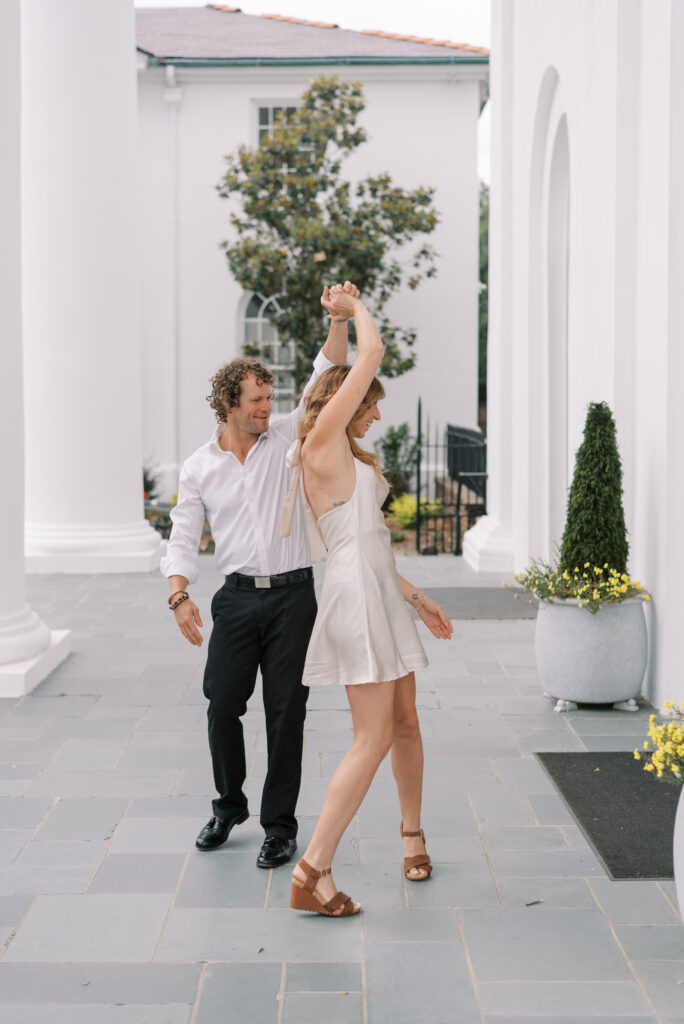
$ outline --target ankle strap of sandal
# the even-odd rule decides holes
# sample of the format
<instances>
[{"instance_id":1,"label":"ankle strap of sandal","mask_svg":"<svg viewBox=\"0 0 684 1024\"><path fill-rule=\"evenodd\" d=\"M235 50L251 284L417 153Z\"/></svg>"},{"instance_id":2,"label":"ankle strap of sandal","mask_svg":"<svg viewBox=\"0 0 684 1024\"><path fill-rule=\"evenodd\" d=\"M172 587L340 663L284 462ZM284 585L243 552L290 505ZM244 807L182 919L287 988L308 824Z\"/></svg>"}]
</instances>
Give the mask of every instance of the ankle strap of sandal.
<instances>
[{"instance_id":1,"label":"ankle strap of sandal","mask_svg":"<svg viewBox=\"0 0 684 1024\"><path fill-rule=\"evenodd\" d=\"M320 870L314 868L302 857L298 863L306 875L306 880L303 884L304 891L313 891L318 880L327 875L331 875L332 871L331 866Z\"/></svg>"},{"instance_id":2,"label":"ankle strap of sandal","mask_svg":"<svg viewBox=\"0 0 684 1024\"><path fill-rule=\"evenodd\" d=\"M419 837L424 840L424 833L422 828L418 831L409 832L403 830L403 820L400 825L400 834L402 838L410 838Z\"/></svg>"}]
</instances>

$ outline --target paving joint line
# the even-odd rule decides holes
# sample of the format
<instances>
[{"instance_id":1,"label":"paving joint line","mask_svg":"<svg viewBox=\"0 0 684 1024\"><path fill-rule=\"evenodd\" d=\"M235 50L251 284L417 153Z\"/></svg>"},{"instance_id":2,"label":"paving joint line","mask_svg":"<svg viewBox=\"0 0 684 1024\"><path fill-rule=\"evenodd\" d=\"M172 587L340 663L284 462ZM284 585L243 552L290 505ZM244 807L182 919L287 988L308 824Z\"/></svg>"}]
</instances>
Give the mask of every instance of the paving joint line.
<instances>
[{"instance_id":1,"label":"paving joint line","mask_svg":"<svg viewBox=\"0 0 684 1024\"><path fill-rule=\"evenodd\" d=\"M200 976L197 985L189 1019L187 1024L196 1024L197 1017L204 988L207 971L209 966L208 962L204 962L201 967Z\"/></svg>"},{"instance_id":2,"label":"paving joint line","mask_svg":"<svg viewBox=\"0 0 684 1024\"><path fill-rule=\"evenodd\" d=\"M175 909L175 905L178 893L184 878L190 858L191 854L188 852L180 872L176 887L174 891L156 944L154 952L149 963L157 963L161 945L167 929L171 915Z\"/></svg>"},{"instance_id":3,"label":"paving joint line","mask_svg":"<svg viewBox=\"0 0 684 1024\"><path fill-rule=\"evenodd\" d=\"M359 925L360 929L360 953L362 1008L362 1024L369 1024L368 1009L368 984L366 963L367 945L365 925L365 920L362 909Z\"/></svg>"},{"instance_id":4,"label":"paving joint line","mask_svg":"<svg viewBox=\"0 0 684 1024\"><path fill-rule=\"evenodd\" d=\"M644 998L647 1005L651 1007L654 1017L660 1024L661 1018L657 1011L646 990L635 971L633 965L615 931L614 925L599 902L590 885L588 885L595 906L605 923L617 947L638 990Z\"/></svg>"},{"instance_id":5,"label":"paving joint line","mask_svg":"<svg viewBox=\"0 0 684 1024\"><path fill-rule=\"evenodd\" d=\"M11 927L9 935L0 949L0 962L9 950L10 946L37 900L39 894L33 894L29 904L17 923Z\"/></svg>"},{"instance_id":6,"label":"paving joint line","mask_svg":"<svg viewBox=\"0 0 684 1024\"><path fill-rule=\"evenodd\" d=\"M282 1024L284 1016L285 1000L287 977L287 962L283 960L281 967L280 987L277 996L277 1001L278 1007L276 1024Z\"/></svg>"},{"instance_id":7,"label":"paving joint line","mask_svg":"<svg viewBox=\"0 0 684 1024\"><path fill-rule=\"evenodd\" d=\"M105 841L105 849L98 861L83 891L85 895L87 894L96 877L97 873L103 864L105 859L110 854L110 847L114 840L117 830L128 813L133 803L134 797L130 797L126 806L123 812L113 828L110 835Z\"/></svg>"},{"instance_id":8,"label":"paving joint line","mask_svg":"<svg viewBox=\"0 0 684 1024\"><path fill-rule=\"evenodd\" d=\"M662 887L660 881L656 880L656 886L670 908L674 911L677 922L684 925L684 920L680 913L676 902L671 899L666 889Z\"/></svg>"},{"instance_id":9,"label":"paving joint line","mask_svg":"<svg viewBox=\"0 0 684 1024\"><path fill-rule=\"evenodd\" d=\"M482 831L482 827L475 811L472 801L472 794L468 793L466 797L473 816L485 859L501 907L505 907L505 904L502 893L492 862L489 849Z\"/></svg>"},{"instance_id":10,"label":"paving joint line","mask_svg":"<svg viewBox=\"0 0 684 1024\"><path fill-rule=\"evenodd\" d=\"M169 790L168 797L172 797L176 795L175 791L180 782L181 775L182 775L184 770L183 768L179 768Z\"/></svg>"}]
</instances>

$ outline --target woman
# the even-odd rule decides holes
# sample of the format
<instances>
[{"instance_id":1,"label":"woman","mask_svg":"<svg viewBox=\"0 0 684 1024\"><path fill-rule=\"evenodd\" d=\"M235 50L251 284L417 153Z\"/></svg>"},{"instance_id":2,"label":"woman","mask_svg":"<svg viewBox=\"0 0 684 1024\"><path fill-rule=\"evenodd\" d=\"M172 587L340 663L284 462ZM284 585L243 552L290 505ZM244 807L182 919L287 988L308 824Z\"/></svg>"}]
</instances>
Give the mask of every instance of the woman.
<instances>
[{"instance_id":1,"label":"woman","mask_svg":"<svg viewBox=\"0 0 684 1024\"><path fill-rule=\"evenodd\" d=\"M410 881L425 881L433 871L420 826L423 754L415 701L415 671L428 662L405 602L413 606L435 637L449 638L453 630L441 607L397 574L381 508L388 491L376 457L360 448L357 441L380 416L377 403L385 394L376 376L384 351L380 334L361 300L338 287L324 291L322 303L333 320L355 319L358 353L354 366L329 368L310 388L299 432L304 505L309 519L322 536L327 552L327 565L320 605L307 655L303 684L312 686L337 682L346 686L353 722L354 742L331 779L321 815L308 848L293 872L291 907L337 917L358 913L360 905L335 889L330 866L341 837L363 799L382 760L390 749L402 816L400 831L405 843L404 873Z\"/></svg>"}]
</instances>

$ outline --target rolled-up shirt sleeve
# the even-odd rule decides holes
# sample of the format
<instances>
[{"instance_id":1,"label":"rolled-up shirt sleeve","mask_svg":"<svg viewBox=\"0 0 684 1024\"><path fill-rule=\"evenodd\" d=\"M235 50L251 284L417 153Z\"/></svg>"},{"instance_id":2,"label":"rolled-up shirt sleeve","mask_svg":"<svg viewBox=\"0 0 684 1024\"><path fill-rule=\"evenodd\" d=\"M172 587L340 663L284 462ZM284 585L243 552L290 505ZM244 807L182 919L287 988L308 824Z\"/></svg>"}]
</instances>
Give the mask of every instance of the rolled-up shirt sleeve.
<instances>
[{"instance_id":1,"label":"rolled-up shirt sleeve","mask_svg":"<svg viewBox=\"0 0 684 1024\"><path fill-rule=\"evenodd\" d=\"M181 471L178 494L178 502L170 514L173 525L167 548L167 552L160 564L161 573L167 577L178 575L185 577L192 584L198 577L198 550L206 514L205 507L196 484L186 464Z\"/></svg>"}]
</instances>

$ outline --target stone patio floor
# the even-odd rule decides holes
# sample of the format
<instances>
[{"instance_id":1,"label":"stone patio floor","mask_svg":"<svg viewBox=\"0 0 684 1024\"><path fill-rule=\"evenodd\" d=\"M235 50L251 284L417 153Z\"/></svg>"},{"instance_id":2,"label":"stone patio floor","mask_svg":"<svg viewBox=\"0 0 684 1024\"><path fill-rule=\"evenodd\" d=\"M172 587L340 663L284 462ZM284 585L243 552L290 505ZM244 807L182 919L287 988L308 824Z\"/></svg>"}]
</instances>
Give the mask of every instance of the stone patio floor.
<instances>
[{"instance_id":1,"label":"stone patio floor","mask_svg":"<svg viewBox=\"0 0 684 1024\"><path fill-rule=\"evenodd\" d=\"M437 1024L609 1021L615 1024L684 1023L684 938L672 882L611 881L532 754L539 750L630 750L644 738L648 708L636 713L584 711L558 716L542 693L534 668L533 621L457 621L451 642L424 639L432 664L419 678L419 703L426 754L424 825L436 872L426 884L403 880L398 802L387 762L339 847L335 880L366 908L360 916L334 922L288 909L290 869L258 870L254 861L262 838L257 816L266 755L258 688L245 718L252 816L219 851L203 855L194 849L195 834L210 815L213 794L201 686L203 654L180 639L165 607L166 588L158 575L29 577L29 602L53 628L71 628L74 654L26 699L0 701L0 1020L5 1024ZM352 738L344 690L327 687L310 695L299 807L301 850L307 843L331 773ZM493 585L499 579L472 575L458 558L400 559L400 571L420 586ZM193 593L209 621L209 600L220 579L207 560Z\"/></svg>"}]
</instances>

